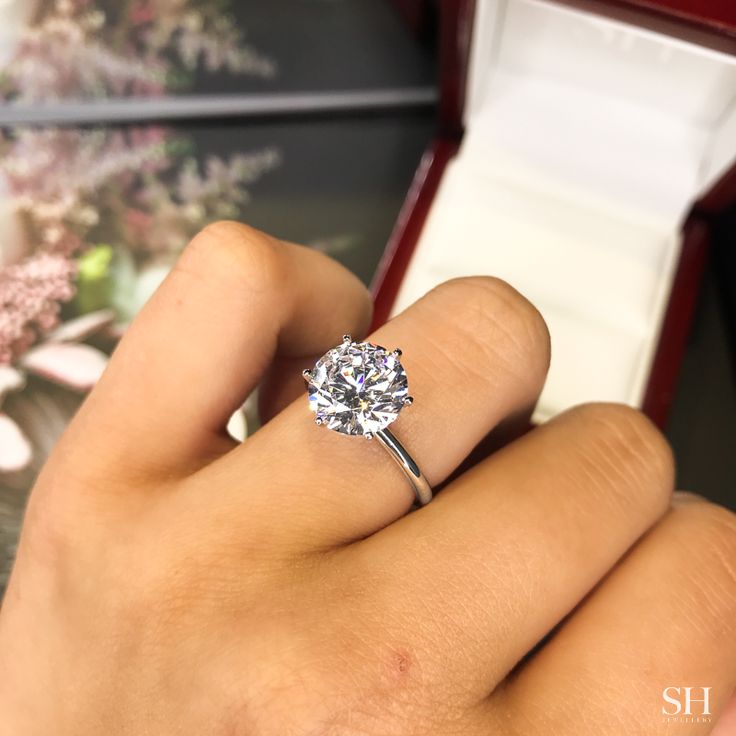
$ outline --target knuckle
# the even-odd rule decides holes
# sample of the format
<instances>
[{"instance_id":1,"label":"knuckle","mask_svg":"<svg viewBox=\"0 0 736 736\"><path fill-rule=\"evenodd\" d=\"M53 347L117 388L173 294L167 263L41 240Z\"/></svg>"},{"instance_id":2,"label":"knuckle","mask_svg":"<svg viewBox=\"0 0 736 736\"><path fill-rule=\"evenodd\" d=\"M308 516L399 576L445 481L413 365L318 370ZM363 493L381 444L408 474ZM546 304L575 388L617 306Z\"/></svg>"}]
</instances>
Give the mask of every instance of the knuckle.
<instances>
[{"instance_id":1,"label":"knuckle","mask_svg":"<svg viewBox=\"0 0 736 736\"><path fill-rule=\"evenodd\" d=\"M241 287L244 283L254 290L263 290L280 282L285 277L285 265L282 244L268 235L246 225L233 221L218 221L203 228L192 240L182 254L176 266L176 270L186 272L197 277L202 277L215 272L219 278L237 281Z\"/></svg>"},{"instance_id":2,"label":"knuckle","mask_svg":"<svg viewBox=\"0 0 736 736\"><path fill-rule=\"evenodd\" d=\"M25 515L23 534L18 552L20 557L21 550L44 570L53 570L56 575L60 575L67 569L76 549L78 539L72 526L58 514L50 513L48 508L39 503L38 494L34 492L31 496Z\"/></svg>"},{"instance_id":3,"label":"knuckle","mask_svg":"<svg viewBox=\"0 0 736 736\"><path fill-rule=\"evenodd\" d=\"M550 353L550 338L546 323L537 308L507 282L491 276L472 276L453 279L440 284L429 294L447 321L447 314L451 315L452 330L466 351L469 344L482 351L496 363L503 363L511 372L518 372L518 365L543 367L542 380L548 366Z\"/></svg>"},{"instance_id":4,"label":"knuckle","mask_svg":"<svg viewBox=\"0 0 736 736\"><path fill-rule=\"evenodd\" d=\"M575 408L570 412L582 425L583 448L597 472L603 471L615 481L615 487L620 489L621 500L627 504L635 503L640 506L642 500L649 500L658 513L664 513L673 489L675 468L673 453L666 439L656 427L642 412L624 404L606 403L590 403Z\"/></svg>"},{"instance_id":5,"label":"knuckle","mask_svg":"<svg viewBox=\"0 0 736 736\"><path fill-rule=\"evenodd\" d=\"M29 498L24 517L21 546L36 563L60 576L72 567L75 558L109 528L104 519L113 518L111 507L95 498L92 506L87 489L92 482L98 487L102 483L96 477L87 474L87 470L61 461L53 455L41 471Z\"/></svg>"}]
</instances>

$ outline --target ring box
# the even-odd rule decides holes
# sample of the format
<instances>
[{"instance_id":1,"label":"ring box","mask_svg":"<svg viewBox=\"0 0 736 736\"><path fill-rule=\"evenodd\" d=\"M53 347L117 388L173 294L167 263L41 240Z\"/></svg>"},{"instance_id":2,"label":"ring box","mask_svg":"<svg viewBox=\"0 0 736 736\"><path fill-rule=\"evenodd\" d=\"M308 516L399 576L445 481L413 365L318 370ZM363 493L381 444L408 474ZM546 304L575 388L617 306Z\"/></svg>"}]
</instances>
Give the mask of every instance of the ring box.
<instances>
[{"instance_id":1,"label":"ring box","mask_svg":"<svg viewBox=\"0 0 736 736\"><path fill-rule=\"evenodd\" d=\"M620 401L640 408L659 425L664 426L687 336L707 250L711 217L736 201L736 6L711 0L464 0L440 4L441 70L440 130L418 169L374 281L377 325L397 313L438 283L458 275L491 274L507 280L538 306L550 328L553 352L549 376L533 418L538 424L571 406L586 401Z\"/></svg>"}]
</instances>

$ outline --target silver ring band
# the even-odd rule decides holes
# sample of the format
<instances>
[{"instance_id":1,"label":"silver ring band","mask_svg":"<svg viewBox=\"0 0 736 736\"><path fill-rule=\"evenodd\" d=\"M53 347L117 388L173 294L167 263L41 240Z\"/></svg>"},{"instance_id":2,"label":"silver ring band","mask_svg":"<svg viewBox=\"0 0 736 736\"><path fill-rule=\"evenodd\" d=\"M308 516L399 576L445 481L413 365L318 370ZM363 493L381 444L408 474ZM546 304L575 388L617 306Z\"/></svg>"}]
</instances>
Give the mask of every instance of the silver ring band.
<instances>
[{"instance_id":1,"label":"silver ring band","mask_svg":"<svg viewBox=\"0 0 736 736\"><path fill-rule=\"evenodd\" d=\"M417 504L421 506L425 505L431 501L433 496L431 487L427 480L421 472L417 464L389 429L385 428L376 432L375 437L386 450L403 472L413 488Z\"/></svg>"}]
</instances>

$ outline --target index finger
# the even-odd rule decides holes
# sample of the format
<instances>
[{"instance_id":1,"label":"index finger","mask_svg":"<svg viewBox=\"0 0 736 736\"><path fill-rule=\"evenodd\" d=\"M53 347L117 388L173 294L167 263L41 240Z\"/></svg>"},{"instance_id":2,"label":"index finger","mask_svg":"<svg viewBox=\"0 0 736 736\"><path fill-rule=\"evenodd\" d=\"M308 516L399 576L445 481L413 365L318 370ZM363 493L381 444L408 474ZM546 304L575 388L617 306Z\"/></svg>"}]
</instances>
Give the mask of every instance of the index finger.
<instances>
[{"instance_id":1,"label":"index finger","mask_svg":"<svg viewBox=\"0 0 736 736\"><path fill-rule=\"evenodd\" d=\"M224 440L226 422L255 386L276 353L289 356L310 355L328 346L335 332L364 332L369 324L372 309L369 293L357 278L333 260L308 248L284 242L236 222L221 222L206 228L190 243L171 272L134 321L114 353L107 370L72 425L61 450L83 452L83 467L99 468L108 475L111 464L116 470L179 475L195 469L232 445Z\"/></svg>"}]
</instances>

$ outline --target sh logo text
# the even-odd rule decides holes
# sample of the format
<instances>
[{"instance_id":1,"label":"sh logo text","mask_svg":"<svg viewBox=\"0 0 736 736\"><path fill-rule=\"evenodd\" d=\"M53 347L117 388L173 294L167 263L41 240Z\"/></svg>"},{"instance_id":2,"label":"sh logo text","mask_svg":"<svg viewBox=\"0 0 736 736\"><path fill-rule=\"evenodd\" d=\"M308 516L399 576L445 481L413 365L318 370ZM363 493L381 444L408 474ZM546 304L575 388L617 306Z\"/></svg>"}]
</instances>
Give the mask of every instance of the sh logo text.
<instances>
[{"instance_id":1,"label":"sh logo text","mask_svg":"<svg viewBox=\"0 0 736 736\"><path fill-rule=\"evenodd\" d=\"M701 716L707 716L711 715L709 702L711 687L666 687L663 691L662 695L666 705L662 705L662 714L666 716L690 716L694 715Z\"/></svg>"}]
</instances>

